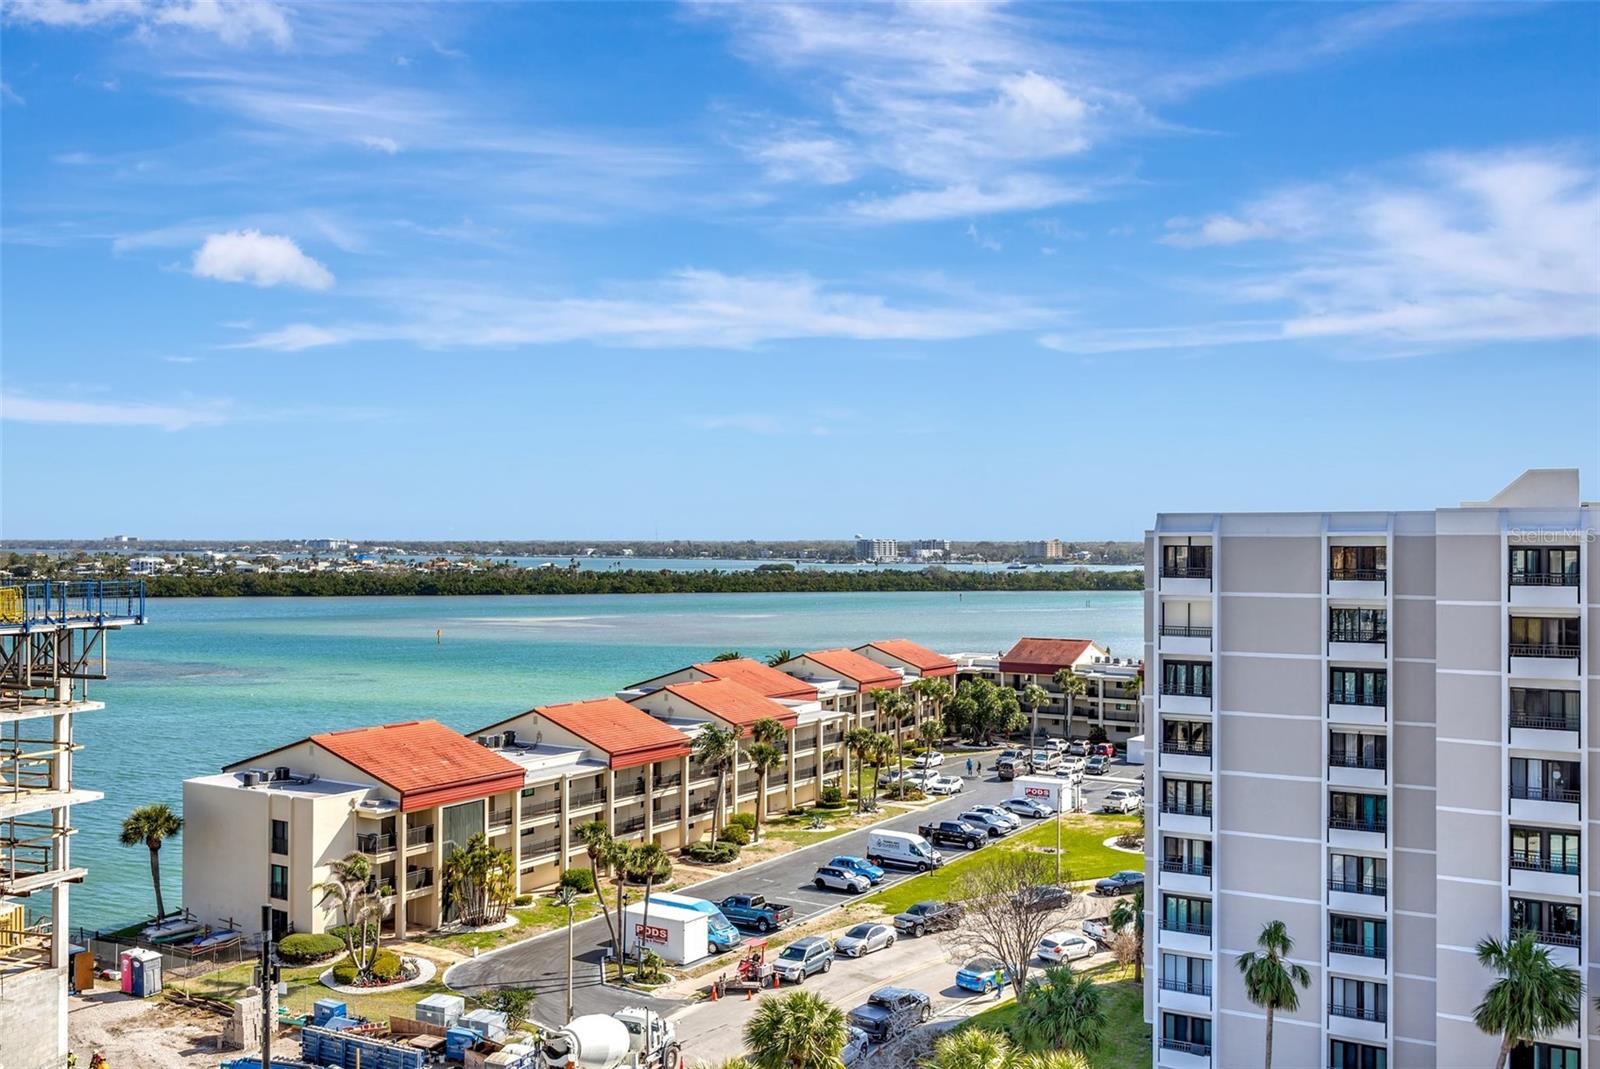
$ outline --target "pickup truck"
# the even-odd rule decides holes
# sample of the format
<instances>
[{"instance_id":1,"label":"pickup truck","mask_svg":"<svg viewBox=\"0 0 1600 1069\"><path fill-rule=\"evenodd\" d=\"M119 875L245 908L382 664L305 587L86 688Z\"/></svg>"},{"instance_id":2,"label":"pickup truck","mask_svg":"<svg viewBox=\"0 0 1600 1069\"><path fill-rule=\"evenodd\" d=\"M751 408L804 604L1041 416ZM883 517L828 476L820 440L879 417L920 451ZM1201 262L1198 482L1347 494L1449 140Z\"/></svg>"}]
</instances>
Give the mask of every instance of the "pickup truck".
<instances>
[{"instance_id":1,"label":"pickup truck","mask_svg":"<svg viewBox=\"0 0 1600 1069\"><path fill-rule=\"evenodd\" d=\"M737 925L754 928L760 932L765 933L782 927L793 918L793 906L768 902L763 895L731 895L720 901L719 907L728 920Z\"/></svg>"},{"instance_id":2,"label":"pickup truck","mask_svg":"<svg viewBox=\"0 0 1600 1069\"><path fill-rule=\"evenodd\" d=\"M946 820L918 827L918 834L935 845L946 844L958 845L973 851L986 843L989 837L986 829L977 828L959 820Z\"/></svg>"},{"instance_id":3,"label":"pickup truck","mask_svg":"<svg viewBox=\"0 0 1600 1069\"><path fill-rule=\"evenodd\" d=\"M1084 936L1103 946L1109 946L1115 934L1110 927L1108 919L1104 918L1092 918L1084 920L1081 927Z\"/></svg>"},{"instance_id":4,"label":"pickup truck","mask_svg":"<svg viewBox=\"0 0 1600 1069\"><path fill-rule=\"evenodd\" d=\"M959 905L936 901L918 902L892 919L897 931L919 937L930 931L939 931L953 928L962 920L963 912Z\"/></svg>"}]
</instances>

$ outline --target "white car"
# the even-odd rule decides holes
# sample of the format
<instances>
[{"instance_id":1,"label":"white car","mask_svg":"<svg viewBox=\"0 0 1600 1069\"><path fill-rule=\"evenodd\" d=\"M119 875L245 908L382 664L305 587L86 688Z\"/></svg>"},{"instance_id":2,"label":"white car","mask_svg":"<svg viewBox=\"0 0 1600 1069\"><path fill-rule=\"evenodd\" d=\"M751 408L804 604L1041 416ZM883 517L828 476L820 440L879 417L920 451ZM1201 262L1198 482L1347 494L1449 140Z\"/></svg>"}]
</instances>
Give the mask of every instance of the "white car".
<instances>
[{"instance_id":1,"label":"white car","mask_svg":"<svg viewBox=\"0 0 1600 1069\"><path fill-rule=\"evenodd\" d=\"M943 776L934 776L923 784L922 788L927 794L942 795L950 795L961 792L963 788L963 782L959 777Z\"/></svg>"},{"instance_id":2,"label":"white car","mask_svg":"<svg viewBox=\"0 0 1600 1069\"><path fill-rule=\"evenodd\" d=\"M925 780L937 774L925 769L907 768L903 774L894 769L887 769L878 776L878 786L887 787L902 780L910 786L920 787Z\"/></svg>"},{"instance_id":3,"label":"white car","mask_svg":"<svg viewBox=\"0 0 1600 1069\"><path fill-rule=\"evenodd\" d=\"M1082 755L1075 755L1069 754L1062 757L1061 771L1069 769L1080 773L1084 770L1086 763L1086 757Z\"/></svg>"},{"instance_id":4,"label":"white car","mask_svg":"<svg viewBox=\"0 0 1600 1069\"><path fill-rule=\"evenodd\" d=\"M999 838L1013 830L1014 825L1010 823L1010 818L1003 818L990 815L986 813L974 810L962 812L957 819L961 822L986 832L989 838Z\"/></svg>"},{"instance_id":5,"label":"white car","mask_svg":"<svg viewBox=\"0 0 1600 1069\"><path fill-rule=\"evenodd\" d=\"M824 865L817 869L812 882L818 890L829 889L840 890L857 894L865 892L872 885L866 876L832 865Z\"/></svg>"},{"instance_id":6,"label":"white car","mask_svg":"<svg viewBox=\"0 0 1600 1069\"><path fill-rule=\"evenodd\" d=\"M971 812L983 814L1007 824L1014 830L1021 827L1021 821L1009 812L997 806L985 804L971 807Z\"/></svg>"},{"instance_id":7,"label":"white car","mask_svg":"<svg viewBox=\"0 0 1600 1069\"><path fill-rule=\"evenodd\" d=\"M849 1027L847 1034L847 1040L840 1054L840 1059L846 1069L850 1069L865 1062L871 1046L870 1038L865 1031L857 1027Z\"/></svg>"},{"instance_id":8,"label":"white car","mask_svg":"<svg viewBox=\"0 0 1600 1069\"><path fill-rule=\"evenodd\" d=\"M1077 932L1059 932L1049 934L1042 938L1037 949L1037 954L1040 959L1051 964L1058 964L1089 957L1096 953L1098 948L1092 940Z\"/></svg>"},{"instance_id":9,"label":"white car","mask_svg":"<svg viewBox=\"0 0 1600 1069\"><path fill-rule=\"evenodd\" d=\"M916 756L912 766L919 769L932 769L940 767L945 763L945 756L938 752L929 752Z\"/></svg>"},{"instance_id":10,"label":"white car","mask_svg":"<svg viewBox=\"0 0 1600 1069\"><path fill-rule=\"evenodd\" d=\"M1107 813L1128 813L1137 812L1144 804L1143 792L1135 788L1114 788L1104 798L1101 807L1101 811Z\"/></svg>"}]
</instances>

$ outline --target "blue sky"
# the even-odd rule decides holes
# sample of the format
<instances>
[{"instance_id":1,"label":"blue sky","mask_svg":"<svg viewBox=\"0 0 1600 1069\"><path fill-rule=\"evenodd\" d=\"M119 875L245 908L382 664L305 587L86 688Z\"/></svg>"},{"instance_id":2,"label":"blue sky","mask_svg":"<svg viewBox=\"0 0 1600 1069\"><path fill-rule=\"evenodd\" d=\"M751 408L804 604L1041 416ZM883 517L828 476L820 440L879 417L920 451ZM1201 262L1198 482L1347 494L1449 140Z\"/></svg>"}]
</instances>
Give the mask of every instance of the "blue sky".
<instances>
[{"instance_id":1,"label":"blue sky","mask_svg":"<svg viewBox=\"0 0 1600 1069\"><path fill-rule=\"evenodd\" d=\"M0 535L475 537L1135 536L1158 510L1432 506L1488 496L1527 466L1582 466L1589 498L1600 457L1600 74L1597 5L1230 6L312 5L155 0L6 0L3 4Z\"/></svg>"}]
</instances>

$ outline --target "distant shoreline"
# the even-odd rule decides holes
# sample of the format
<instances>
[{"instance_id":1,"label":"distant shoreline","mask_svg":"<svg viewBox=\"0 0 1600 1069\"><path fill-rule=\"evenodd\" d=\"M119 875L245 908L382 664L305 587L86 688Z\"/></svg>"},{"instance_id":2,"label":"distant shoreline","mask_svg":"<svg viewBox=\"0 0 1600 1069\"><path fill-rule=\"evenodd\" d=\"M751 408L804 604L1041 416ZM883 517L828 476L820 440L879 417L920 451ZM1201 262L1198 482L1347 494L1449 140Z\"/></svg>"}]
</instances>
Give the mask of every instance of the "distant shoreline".
<instances>
[{"instance_id":1,"label":"distant shoreline","mask_svg":"<svg viewBox=\"0 0 1600 1069\"><path fill-rule=\"evenodd\" d=\"M249 597L536 595L707 593L782 593L1050 591L1074 592L1143 590L1143 571L1054 571L958 572L932 568L919 571L887 570L855 572L792 570L770 571L732 571L504 569L483 572L399 573L256 573L152 577L145 580L149 597Z\"/></svg>"}]
</instances>

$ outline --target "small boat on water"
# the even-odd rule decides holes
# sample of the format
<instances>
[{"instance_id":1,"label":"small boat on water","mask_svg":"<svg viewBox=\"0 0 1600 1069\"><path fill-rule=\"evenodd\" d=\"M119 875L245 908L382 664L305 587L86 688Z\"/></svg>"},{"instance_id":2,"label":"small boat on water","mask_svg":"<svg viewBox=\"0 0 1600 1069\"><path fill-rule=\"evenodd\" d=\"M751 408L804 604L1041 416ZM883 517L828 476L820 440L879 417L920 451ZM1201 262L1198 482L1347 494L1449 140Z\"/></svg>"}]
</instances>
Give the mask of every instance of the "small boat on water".
<instances>
[{"instance_id":1,"label":"small boat on water","mask_svg":"<svg viewBox=\"0 0 1600 1069\"><path fill-rule=\"evenodd\" d=\"M1006 566L1008 570L1014 571L1023 570L1027 570L1028 565L1020 561L1012 561Z\"/></svg>"}]
</instances>

